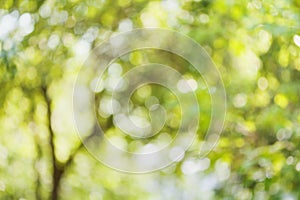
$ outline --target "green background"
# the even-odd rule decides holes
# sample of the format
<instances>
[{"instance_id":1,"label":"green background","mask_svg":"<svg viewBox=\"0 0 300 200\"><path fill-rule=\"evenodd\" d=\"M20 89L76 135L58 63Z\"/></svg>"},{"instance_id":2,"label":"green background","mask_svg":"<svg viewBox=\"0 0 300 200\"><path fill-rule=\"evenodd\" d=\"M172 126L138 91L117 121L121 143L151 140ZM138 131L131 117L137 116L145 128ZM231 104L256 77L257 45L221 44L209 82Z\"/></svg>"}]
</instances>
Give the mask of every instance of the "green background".
<instances>
[{"instance_id":1,"label":"green background","mask_svg":"<svg viewBox=\"0 0 300 200\"><path fill-rule=\"evenodd\" d=\"M218 0L180 0L156 1L134 0L84 0L38 1L28 0L1 0L0 5L0 199L98 199L228 199L300 199L300 171L300 109L299 105L300 85L300 0L254 0L250 1ZM169 53L150 50L134 52L118 60L123 73L137 65L149 62L164 63L178 70L188 79L196 80L198 86L196 92L201 110L199 135L183 159L160 171L146 174L135 175L118 172L106 167L93 158L83 147L74 128L72 112L72 99L73 85L79 70L91 49L116 33L144 27L154 27L171 29L187 35L203 46L218 68L222 76L227 94L227 113L223 132L219 142L212 152L206 158L198 159L197 152L210 121L210 99L208 91L199 74L183 60ZM177 130L180 119L180 109L175 97L167 90L155 85L141 87L131 99L139 107L135 111L138 116L146 116L144 101L150 96L155 96L172 116L164 129L165 134L160 139L172 137ZM99 106L99 122L104 127L106 134L133 151L151 141L145 139L138 144L128 137L120 137L119 130L114 126L111 115ZM108 98L110 94L108 83L105 88L97 93L96 98ZM112 70L112 74L121 72ZM106 79L111 76L107 72Z\"/></svg>"}]
</instances>

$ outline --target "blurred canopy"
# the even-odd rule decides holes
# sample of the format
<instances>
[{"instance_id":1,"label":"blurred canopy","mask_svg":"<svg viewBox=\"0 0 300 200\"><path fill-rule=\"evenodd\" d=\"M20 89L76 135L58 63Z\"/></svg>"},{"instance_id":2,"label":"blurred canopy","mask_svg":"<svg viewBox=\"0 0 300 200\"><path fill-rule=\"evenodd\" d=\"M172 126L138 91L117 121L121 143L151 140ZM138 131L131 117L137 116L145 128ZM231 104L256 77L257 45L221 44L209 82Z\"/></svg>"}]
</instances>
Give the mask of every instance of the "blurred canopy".
<instances>
[{"instance_id":1,"label":"blurred canopy","mask_svg":"<svg viewBox=\"0 0 300 200\"><path fill-rule=\"evenodd\" d=\"M135 0L102 0L98 1L86 0L23 0L2 0L0 9L0 199L177 199L300 199L299 187L300 183L300 109L299 105L300 87L300 1L296 0L239 0L167 0L157 1ZM99 121L112 142L130 151L135 151L152 142L148 140L134 141L127 136L123 136L113 123L108 101L116 76L120 76L133 67L143 63L153 62L165 64L176 69L192 82L197 95L201 112L199 135L183 159L161 171L142 175L132 175L114 171L96 161L82 146L74 127L72 112L72 95L74 82L82 64L91 50L100 43L116 33L144 27L155 27L172 29L191 37L204 47L219 69L226 87L228 107L224 130L217 146L208 156L202 159L197 159L196 155L206 130L210 122L210 101L209 90L197 72L186 61L171 53L154 50L136 51L122 57L110 66L104 77L102 88L97 89ZM137 122L147 115L146 103L159 101L167 110L169 118L162 132L153 141L166 143L172 138L178 127L180 119L180 108L173 94L166 89L156 85L147 85L137 90L132 97Z\"/></svg>"}]
</instances>

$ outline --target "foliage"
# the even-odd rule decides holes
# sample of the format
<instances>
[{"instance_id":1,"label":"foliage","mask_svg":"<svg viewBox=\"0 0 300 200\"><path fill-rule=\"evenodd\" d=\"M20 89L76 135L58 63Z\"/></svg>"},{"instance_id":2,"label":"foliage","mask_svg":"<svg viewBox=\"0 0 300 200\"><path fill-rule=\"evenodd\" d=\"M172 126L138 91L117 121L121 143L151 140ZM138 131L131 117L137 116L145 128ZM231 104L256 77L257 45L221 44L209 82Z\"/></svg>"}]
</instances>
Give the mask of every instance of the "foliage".
<instances>
[{"instance_id":1,"label":"foliage","mask_svg":"<svg viewBox=\"0 0 300 200\"><path fill-rule=\"evenodd\" d=\"M103 0L99 1L85 0L32 1L2 0L0 7L0 152L0 199L212 199L299 199L300 172L300 110L299 106L300 80L300 5L298 0L254 0L250 1L216 0L173 0L156 1L134 0ZM208 156L200 160L195 156L210 120L210 104L209 93L202 80L189 64L171 54L155 51L144 51L134 52L117 61L125 71L136 65L149 61L166 64L180 70L188 78L196 79L198 84L197 95L201 109L201 117L199 135L183 159L161 171L142 175L132 175L115 171L99 163L85 150L74 128L72 112L72 94L74 81L83 62L92 49L115 33L143 27L156 27L172 29L188 35L204 47L218 67L222 75L227 94L227 115L223 133L218 144ZM180 117L176 101L170 92L153 85L143 87L134 94L133 101L138 105L143 105L143 96L151 94L157 97L174 115L165 131L171 135L175 133ZM99 120L109 135L114 136L118 131L108 116L99 116ZM97 94L99 98L109 94L107 88ZM162 54L168 59L159 59Z\"/></svg>"}]
</instances>

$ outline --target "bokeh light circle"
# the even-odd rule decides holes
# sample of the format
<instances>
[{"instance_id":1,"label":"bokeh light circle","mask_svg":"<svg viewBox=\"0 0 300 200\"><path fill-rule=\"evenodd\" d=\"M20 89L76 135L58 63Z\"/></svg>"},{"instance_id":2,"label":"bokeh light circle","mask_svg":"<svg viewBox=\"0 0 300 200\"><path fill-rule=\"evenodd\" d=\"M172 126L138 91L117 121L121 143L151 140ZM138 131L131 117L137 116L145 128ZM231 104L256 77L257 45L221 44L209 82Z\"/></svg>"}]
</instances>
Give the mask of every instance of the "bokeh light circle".
<instances>
[{"instance_id":1,"label":"bokeh light circle","mask_svg":"<svg viewBox=\"0 0 300 200\"><path fill-rule=\"evenodd\" d=\"M176 96L180 104L182 114L180 127L174 140L166 147L157 151L146 153L136 153L125 151L120 148L115 146L105 137L105 133L97 122L97 118L94 108L95 103L94 92L89 86L92 78L101 77L109 65L118 58L124 55L134 51L146 49L154 49L167 51L183 58L191 64L199 73L205 81L210 92L211 100L211 118L210 125L205 137L205 141L200 148L199 157L205 156L214 146L217 142L222 131L225 117L226 105L226 95L223 83L220 75L216 67L209 56L199 44L190 38L174 31L154 28L147 28L145 29L136 29L132 31L118 34L95 48L93 50L85 62L79 73L74 87L73 100L74 118L77 130L84 145L89 152L102 163L117 170L132 173L144 173L161 169L180 159L192 143L197 133L200 113L198 106L197 99L192 89L188 92L184 93L180 93L176 87L176 82L182 79L181 74L170 67L160 64L154 63L150 63L146 65L135 67L124 75L124 79L129 83L124 91L114 91L113 95L116 102L120 104L120 110L114 112L114 121L117 127L132 136L136 136L134 131L145 133L147 137L151 137L159 131L164 124L165 110L159 104L154 108L149 110L151 121L151 127L139 127L134 124L128 116L128 105L131 94L138 87L145 84L153 83L161 85L171 90ZM89 120L93 126L86 127L84 122ZM186 88L192 87L187 82L183 82ZM91 117L87 113L92 113ZM87 135L88 132L93 134Z\"/></svg>"}]
</instances>

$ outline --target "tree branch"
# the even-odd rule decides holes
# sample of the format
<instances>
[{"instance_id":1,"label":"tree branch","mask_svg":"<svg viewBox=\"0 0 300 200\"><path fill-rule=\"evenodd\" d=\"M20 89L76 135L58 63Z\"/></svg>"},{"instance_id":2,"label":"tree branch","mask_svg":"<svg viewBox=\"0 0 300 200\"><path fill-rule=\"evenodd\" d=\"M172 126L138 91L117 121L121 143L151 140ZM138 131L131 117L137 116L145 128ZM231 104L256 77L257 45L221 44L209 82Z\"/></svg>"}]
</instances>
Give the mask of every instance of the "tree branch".
<instances>
[{"instance_id":1,"label":"tree branch","mask_svg":"<svg viewBox=\"0 0 300 200\"><path fill-rule=\"evenodd\" d=\"M54 138L55 138L54 131L51 124L51 118L52 114L51 105L51 100L47 94L47 89L46 87L42 87L42 93L46 103L47 109L47 122L49 134L50 152L51 152L52 164L53 171L52 172L52 183L51 200L57 200L58 198L58 191L61 177L63 173L63 170L60 168L59 163L56 157L55 147Z\"/></svg>"},{"instance_id":2,"label":"tree branch","mask_svg":"<svg viewBox=\"0 0 300 200\"><path fill-rule=\"evenodd\" d=\"M56 156L54 139L55 137L54 131L51 124L51 118L52 114L51 105L52 104L51 100L47 94L47 89L46 87L42 87L42 91L47 107L47 117L49 134L50 150L51 150L52 166L53 170L52 175L52 183L53 183L52 187L51 196L51 200L56 200L58 199L59 187L62 176L72 163L74 159L74 158L88 140L97 134L98 130L97 125L94 125L92 133L81 141L80 143L71 154L67 160L63 163L58 161L57 157Z\"/></svg>"}]
</instances>

